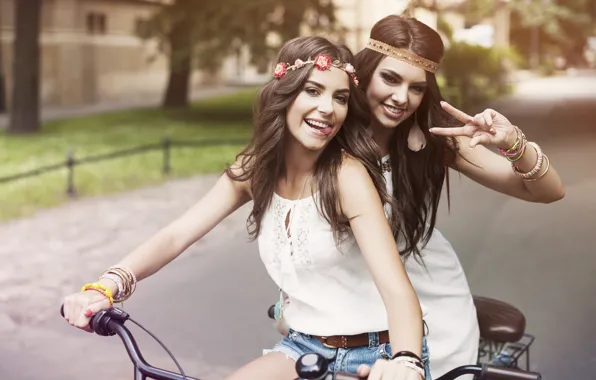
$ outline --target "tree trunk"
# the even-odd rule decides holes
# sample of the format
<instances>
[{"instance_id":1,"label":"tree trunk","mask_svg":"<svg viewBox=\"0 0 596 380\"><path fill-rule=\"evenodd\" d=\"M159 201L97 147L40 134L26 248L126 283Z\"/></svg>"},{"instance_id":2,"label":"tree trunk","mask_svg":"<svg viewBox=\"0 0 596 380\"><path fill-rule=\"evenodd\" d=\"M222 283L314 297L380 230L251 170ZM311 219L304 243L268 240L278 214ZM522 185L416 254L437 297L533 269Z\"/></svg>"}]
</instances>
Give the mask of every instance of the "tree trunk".
<instances>
[{"instance_id":1,"label":"tree trunk","mask_svg":"<svg viewBox=\"0 0 596 380\"><path fill-rule=\"evenodd\" d=\"M189 104L189 94L190 80L192 69L192 46L189 20L185 19L179 21L174 27L169 36L170 47L169 68L169 75L168 82L163 102L163 107L187 107Z\"/></svg>"},{"instance_id":2,"label":"tree trunk","mask_svg":"<svg viewBox=\"0 0 596 380\"><path fill-rule=\"evenodd\" d=\"M4 60L3 49L4 47L2 41L0 41L0 113L5 113L7 109L6 108L6 86L4 64ZM3 11L2 9L2 5L0 2L0 21L2 18ZM2 26L0 24L0 30L2 30Z\"/></svg>"},{"instance_id":3,"label":"tree trunk","mask_svg":"<svg viewBox=\"0 0 596 380\"><path fill-rule=\"evenodd\" d=\"M39 43L42 0L19 0L14 2L15 6L15 18L16 22L14 46L14 75L12 97L12 107L8 132L16 134L33 133L38 131L40 127L39 113L40 99L40 48Z\"/></svg>"}]
</instances>

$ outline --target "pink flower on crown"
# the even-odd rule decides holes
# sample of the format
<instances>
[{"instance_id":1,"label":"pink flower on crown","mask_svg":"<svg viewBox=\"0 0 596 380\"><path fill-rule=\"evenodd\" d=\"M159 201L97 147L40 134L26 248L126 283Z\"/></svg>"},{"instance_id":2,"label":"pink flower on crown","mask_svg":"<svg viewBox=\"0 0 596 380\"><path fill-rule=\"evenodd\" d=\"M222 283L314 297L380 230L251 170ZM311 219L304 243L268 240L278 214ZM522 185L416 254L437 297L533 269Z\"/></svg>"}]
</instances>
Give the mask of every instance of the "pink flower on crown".
<instances>
[{"instance_id":1,"label":"pink flower on crown","mask_svg":"<svg viewBox=\"0 0 596 380\"><path fill-rule=\"evenodd\" d=\"M347 65L346 63L345 71L350 74L355 74L355 70L354 66L349 63Z\"/></svg>"},{"instance_id":2,"label":"pink flower on crown","mask_svg":"<svg viewBox=\"0 0 596 380\"><path fill-rule=\"evenodd\" d=\"M300 59L296 59L295 63L294 64L296 68L302 68L306 63Z\"/></svg>"},{"instance_id":3,"label":"pink flower on crown","mask_svg":"<svg viewBox=\"0 0 596 380\"><path fill-rule=\"evenodd\" d=\"M281 62L277 64L274 70L274 77L278 79L282 78L286 73L287 71L287 64L283 62Z\"/></svg>"},{"instance_id":4,"label":"pink flower on crown","mask_svg":"<svg viewBox=\"0 0 596 380\"><path fill-rule=\"evenodd\" d=\"M359 81L356 76L357 75L352 75L352 78L355 86L357 87L359 85Z\"/></svg>"},{"instance_id":5,"label":"pink flower on crown","mask_svg":"<svg viewBox=\"0 0 596 380\"><path fill-rule=\"evenodd\" d=\"M324 54L320 54L315 58L315 62L314 64L317 68L317 69L322 71L327 70L331 67L332 62L330 57Z\"/></svg>"}]
</instances>

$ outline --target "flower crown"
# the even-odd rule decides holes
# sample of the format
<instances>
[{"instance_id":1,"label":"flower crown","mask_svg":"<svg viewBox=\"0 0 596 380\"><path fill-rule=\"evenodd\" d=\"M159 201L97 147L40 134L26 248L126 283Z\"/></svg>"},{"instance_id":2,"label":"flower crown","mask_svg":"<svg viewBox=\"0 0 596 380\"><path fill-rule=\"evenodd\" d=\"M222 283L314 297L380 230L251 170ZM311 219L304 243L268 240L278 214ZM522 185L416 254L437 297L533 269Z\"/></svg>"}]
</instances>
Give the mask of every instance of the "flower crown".
<instances>
[{"instance_id":1,"label":"flower crown","mask_svg":"<svg viewBox=\"0 0 596 380\"><path fill-rule=\"evenodd\" d=\"M355 67L349 63L344 63L338 60L333 60L328 56L324 54L318 54L314 60L309 58L307 61L303 61L297 58L293 65L288 64L290 63L281 62L276 65L273 75L276 79L280 79L290 70L294 71L295 70L303 67L307 64L313 64L318 70L323 71L328 70L332 67L338 68L349 74L355 86L358 86L359 82L355 74Z\"/></svg>"}]
</instances>

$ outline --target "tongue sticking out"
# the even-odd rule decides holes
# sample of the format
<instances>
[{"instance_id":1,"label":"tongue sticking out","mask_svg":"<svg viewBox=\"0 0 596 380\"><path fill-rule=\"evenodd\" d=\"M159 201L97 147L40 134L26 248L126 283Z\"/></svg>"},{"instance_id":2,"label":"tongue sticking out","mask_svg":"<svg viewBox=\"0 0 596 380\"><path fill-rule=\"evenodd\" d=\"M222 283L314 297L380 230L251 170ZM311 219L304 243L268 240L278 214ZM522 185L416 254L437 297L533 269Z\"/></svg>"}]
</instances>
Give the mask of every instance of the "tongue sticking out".
<instances>
[{"instance_id":1,"label":"tongue sticking out","mask_svg":"<svg viewBox=\"0 0 596 380\"><path fill-rule=\"evenodd\" d=\"M327 135L330 135L332 133L333 129L330 127L326 127L324 128L315 128L317 129L323 133Z\"/></svg>"},{"instance_id":2,"label":"tongue sticking out","mask_svg":"<svg viewBox=\"0 0 596 380\"><path fill-rule=\"evenodd\" d=\"M317 123L307 120L305 120L306 124L310 126L312 128L326 135L330 135L332 133L333 129L332 127L324 123Z\"/></svg>"}]
</instances>

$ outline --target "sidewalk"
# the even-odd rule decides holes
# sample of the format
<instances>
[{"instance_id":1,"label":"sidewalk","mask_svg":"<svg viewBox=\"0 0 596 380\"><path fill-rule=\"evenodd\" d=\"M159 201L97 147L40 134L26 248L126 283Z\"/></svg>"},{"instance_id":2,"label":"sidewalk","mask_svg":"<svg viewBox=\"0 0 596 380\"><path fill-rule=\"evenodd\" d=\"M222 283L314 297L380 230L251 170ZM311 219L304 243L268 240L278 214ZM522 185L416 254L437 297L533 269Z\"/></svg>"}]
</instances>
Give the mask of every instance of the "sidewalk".
<instances>
[{"instance_id":1,"label":"sidewalk","mask_svg":"<svg viewBox=\"0 0 596 380\"><path fill-rule=\"evenodd\" d=\"M41 110L41 121L47 121L72 117L100 114L105 113L122 110L138 108L147 108L158 107L161 103L161 94L148 96L129 98L125 100L78 106L48 107ZM193 101L235 93L243 89L243 87L237 86L216 86L198 89L193 92L189 98ZM5 129L9 122L9 114L0 114L0 129Z\"/></svg>"}]
</instances>

